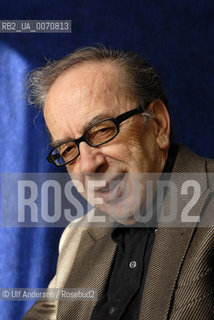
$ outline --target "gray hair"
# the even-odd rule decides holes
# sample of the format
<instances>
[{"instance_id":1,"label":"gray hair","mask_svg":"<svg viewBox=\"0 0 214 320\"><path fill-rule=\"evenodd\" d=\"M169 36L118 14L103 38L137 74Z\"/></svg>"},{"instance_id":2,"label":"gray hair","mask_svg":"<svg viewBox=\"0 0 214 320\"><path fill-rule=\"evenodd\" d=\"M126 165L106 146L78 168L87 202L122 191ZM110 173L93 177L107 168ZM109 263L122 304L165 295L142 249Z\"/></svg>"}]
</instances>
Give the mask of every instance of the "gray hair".
<instances>
[{"instance_id":1,"label":"gray hair","mask_svg":"<svg viewBox=\"0 0 214 320\"><path fill-rule=\"evenodd\" d=\"M155 100L160 100L165 104L168 110L168 101L163 91L161 82L158 75L152 66L137 54L133 52L127 52L117 49L109 49L101 45L91 47L86 47L78 49L69 55L57 61L48 61L45 66L34 70L28 74L26 81L28 92L28 103L37 105L42 109L43 109L48 92L51 86L58 76L64 72L64 71L84 62L101 62L106 61L114 64L120 68L126 75L126 83L130 91L142 106L146 112L149 104Z\"/></svg>"}]
</instances>

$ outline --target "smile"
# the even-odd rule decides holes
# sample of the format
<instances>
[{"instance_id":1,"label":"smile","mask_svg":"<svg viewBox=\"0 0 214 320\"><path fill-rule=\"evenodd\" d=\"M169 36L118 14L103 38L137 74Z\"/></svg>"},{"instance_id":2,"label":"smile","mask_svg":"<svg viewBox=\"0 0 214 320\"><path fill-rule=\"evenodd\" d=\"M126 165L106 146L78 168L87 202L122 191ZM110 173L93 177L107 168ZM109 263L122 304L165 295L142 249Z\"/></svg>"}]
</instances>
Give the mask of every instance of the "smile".
<instances>
[{"instance_id":1,"label":"smile","mask_svg":"<svg viewBox=\"0 0 214 320\"><path fill-rule=\"evenodd\" d=\"M108 202L116 200L121 196L124 186L125 182L124 181L125 173L123 173L116 176L112 179L107 182L105 187L102 187L98 189L95 189L95 192L96 196L102 197L105 202Z\"/></svg>"}]
</instances>

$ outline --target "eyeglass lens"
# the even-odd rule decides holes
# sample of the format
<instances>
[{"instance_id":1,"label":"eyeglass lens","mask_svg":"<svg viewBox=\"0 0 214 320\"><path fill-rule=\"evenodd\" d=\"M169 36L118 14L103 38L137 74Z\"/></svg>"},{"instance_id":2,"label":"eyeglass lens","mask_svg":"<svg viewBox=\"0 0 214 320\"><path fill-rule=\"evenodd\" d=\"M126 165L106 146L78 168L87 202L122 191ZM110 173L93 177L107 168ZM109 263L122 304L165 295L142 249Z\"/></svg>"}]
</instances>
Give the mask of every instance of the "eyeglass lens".
<instances>
[{"instance_id":1,"label":"eyeglass lens","mask_svg":"<svg viewBox=\"0 0 214 320\"><path fill-rule=\"evenodd\" d=\"M118 132L117 126L115 124L112 120L105 120L95 125L85 132L85 141L91 146L98 146L107 142L116 136ZM59 165L63 165L63 164L71 161L77 157L79 153L79 149L77 144L74 142L70 141L63 144L62 144L55 149L53 150L52 155L53 160Z\"/></svg>"}]
</instances>

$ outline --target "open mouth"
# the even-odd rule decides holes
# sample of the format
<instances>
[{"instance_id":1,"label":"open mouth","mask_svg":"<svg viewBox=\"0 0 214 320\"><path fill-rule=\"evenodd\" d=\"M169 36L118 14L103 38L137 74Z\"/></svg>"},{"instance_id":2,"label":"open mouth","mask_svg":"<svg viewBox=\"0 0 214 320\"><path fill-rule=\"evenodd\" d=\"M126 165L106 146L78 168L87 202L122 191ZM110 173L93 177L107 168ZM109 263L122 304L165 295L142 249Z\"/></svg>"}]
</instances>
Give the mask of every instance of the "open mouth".
<instances>
[{"instance_id":1,"label":"open mouth","mask_svg":"<svg viewBox=\"0 0 214 320\"><path fill-rule=\"evenodd\" d=\"M97 190L95 191L100 192L108 192L114 189L122 180L125 174L126 173L121 173L123 174L120 174L115 177L109 181L107 183L105 187L100 188Z\"/></svg>"},{"instance_id":2,"label":"open mouth","mask_svg":"<svg viewBox=\"0 0 214 320\"><path fill-rule=\"evenodd\" d=\"M109 202L119 198L121 194L124 187L124 181L125 173L120 173L112 179L108 181L107 182L105 186L106 187L97 188L95 191L96 196L102 197L105 202Z\"/></svg>"}]
</instances>

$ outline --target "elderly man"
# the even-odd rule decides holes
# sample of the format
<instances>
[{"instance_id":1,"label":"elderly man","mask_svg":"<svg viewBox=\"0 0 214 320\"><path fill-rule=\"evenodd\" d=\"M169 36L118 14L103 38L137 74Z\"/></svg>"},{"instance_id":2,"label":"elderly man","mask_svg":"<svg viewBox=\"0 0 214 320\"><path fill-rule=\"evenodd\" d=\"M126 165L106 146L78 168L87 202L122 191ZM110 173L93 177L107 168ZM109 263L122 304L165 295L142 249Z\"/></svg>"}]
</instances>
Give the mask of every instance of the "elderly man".
<instances>
[{"instance_id":1,"label":"elderly man","mask_svg":"<svg viewBox=\"0 0 214 320\"><path fill-rule=\"evenodd\" d=\"M97 209L114 218L112 227L99 227L87 224L89 213L77 222L72 223L65 229L60 242L56 274L48 288L82 288L96 290L97 299L39 301L29 310L23 319L79 319L147 320L152 319L213 319L214 263L213 228L208 228L207 221L212 224L213 193L213 184L208 172L213 170L213 161L200 158L182 146L172 143L167 100L164 94L157 74L149 64L135 53L107 49L103 47L91 47L78 50L61 60L51 63L33 72L30 79L31 100L43 109L45 120L52 139L51 143L53 147L47 159L57 166L66 166L69 175L78 174L81 184L85 186L86 182L97 181L98 185L93 189L96 196L103 200L96 205ZM201 174L199 179L200 195L192 206L178 194L180 200L174 221L162 227L158 220L160 212L170 213L170 192L165 192L160 206L156 205L157 187L165 172L170 174L170 181L185 193L185 178L178 173L186 173L188 177L197 172ZM180 223L182 211L188 203L191 209L192 224L188 227ZM152 192L152 200L146 205L147 193L146 184L151 173L155 187ZM151 207L155 218L151 224L142 222ZM205 227L199 229L200 223ZM134 197L138 193L138 200Z\"/></svg>"}]
</instances>

